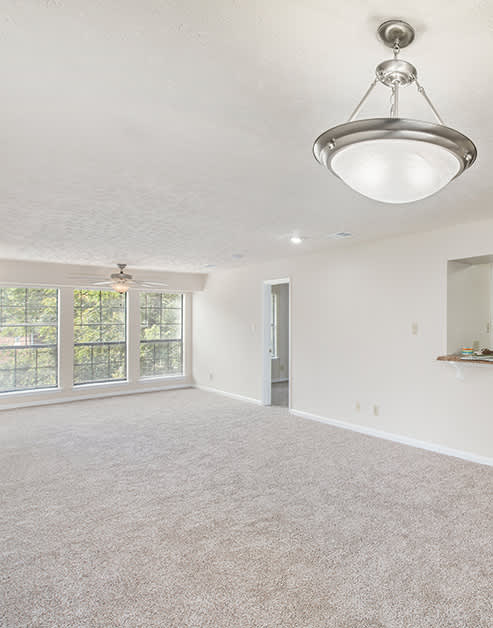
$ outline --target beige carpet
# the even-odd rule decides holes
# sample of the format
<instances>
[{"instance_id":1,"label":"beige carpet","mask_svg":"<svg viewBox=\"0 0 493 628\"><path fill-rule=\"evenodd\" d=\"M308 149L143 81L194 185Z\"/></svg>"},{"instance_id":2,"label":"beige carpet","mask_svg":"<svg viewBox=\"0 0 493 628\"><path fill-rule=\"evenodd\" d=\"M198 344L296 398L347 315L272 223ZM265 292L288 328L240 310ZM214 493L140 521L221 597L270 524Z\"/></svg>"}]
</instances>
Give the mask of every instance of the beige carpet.
<instances>
[{"instance_id":1,"label":"beige carpet","mask_svg":"<svg viewBox=\"0 0 493 628\"><path fill-rule=\"evenodd\" d=\"M493 626L492 591L492 469L289 416L285 409L256 407L194 389L18 410L0 413L1 461L0 564L0 625L4 628L41 627L306 628L489 628Z\"/></svg>"}]
</instances>

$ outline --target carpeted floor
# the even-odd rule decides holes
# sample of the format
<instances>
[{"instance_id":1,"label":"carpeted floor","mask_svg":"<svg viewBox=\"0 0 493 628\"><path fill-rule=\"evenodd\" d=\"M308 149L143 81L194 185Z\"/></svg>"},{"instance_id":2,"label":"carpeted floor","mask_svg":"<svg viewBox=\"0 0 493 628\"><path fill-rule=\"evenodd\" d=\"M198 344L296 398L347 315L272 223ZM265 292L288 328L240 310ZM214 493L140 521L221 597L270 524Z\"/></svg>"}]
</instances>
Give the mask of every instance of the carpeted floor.
<instances>
[{"instance_id":1,"label":"carpeted floor","mask_svg":"<svg viewBox=\"0 0 493 628\"><path fill-rule=\"evenodd\" d=\"M493 578L492 469L290 416L284 408L260 408L197 390L185 390L0 412L0 555L0 627L5 628L39 627L72 628L114 627L217 628L489 628L493 627L492 588Z\"/></svg>"}]
</instances>

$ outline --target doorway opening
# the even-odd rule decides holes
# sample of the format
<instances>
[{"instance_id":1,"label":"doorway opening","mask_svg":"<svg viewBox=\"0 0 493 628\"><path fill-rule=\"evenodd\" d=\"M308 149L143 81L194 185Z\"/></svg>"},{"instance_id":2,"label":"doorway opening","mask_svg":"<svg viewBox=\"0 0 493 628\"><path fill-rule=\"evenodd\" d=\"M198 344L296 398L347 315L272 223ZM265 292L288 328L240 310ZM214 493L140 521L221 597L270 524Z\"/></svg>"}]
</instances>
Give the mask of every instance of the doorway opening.
<instances>
[{"instance_id":1,"label":"doorway opening","mask_svg":"<svg viewBox=\"0 0 493 628\"><path fill-rule=\"evenodd\" d=\"M263 367L264 382L263 389L263 405L274 405L290 408L290 387L291 371L290 342L290 279L278 279L264 281L264 336Z\"/></svg>"}]
</instances>

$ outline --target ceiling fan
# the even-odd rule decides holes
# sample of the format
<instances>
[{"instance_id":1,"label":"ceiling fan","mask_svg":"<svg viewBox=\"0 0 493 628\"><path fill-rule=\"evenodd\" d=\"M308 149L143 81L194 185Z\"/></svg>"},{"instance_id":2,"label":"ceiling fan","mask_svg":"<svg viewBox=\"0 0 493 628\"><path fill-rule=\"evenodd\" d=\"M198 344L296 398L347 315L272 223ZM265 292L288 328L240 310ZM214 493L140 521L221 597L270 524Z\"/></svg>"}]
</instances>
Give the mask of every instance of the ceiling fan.
<instances>
[{"instance_id":1,"label":"ceiling fan","mask_svg":"<svg viewBox=\"0 0 493 628\"><path fill-rule=\"evenodd\" d=\"M87 280L87 277L82 277L76 278L80 281L83 281L85 285L89 285L97 287L109 286L114 290L121 294L126 293L130 288L141 289L151 289L166 288L168 284L160 282L138 280L133 278L133 276L125 271L127 264L118 263L119 272L112 273L108 279L104 280Z\"/></svg>"}]
</instances>

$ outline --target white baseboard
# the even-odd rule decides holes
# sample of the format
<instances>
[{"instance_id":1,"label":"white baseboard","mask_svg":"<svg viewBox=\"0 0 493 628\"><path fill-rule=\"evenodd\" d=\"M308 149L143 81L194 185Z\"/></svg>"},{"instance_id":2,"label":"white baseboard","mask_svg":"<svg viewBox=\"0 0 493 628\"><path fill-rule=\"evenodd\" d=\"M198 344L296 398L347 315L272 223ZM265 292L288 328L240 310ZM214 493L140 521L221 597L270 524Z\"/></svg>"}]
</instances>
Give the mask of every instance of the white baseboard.
<instances>
[{"instance_id":1,"label":"white baseboard","mask_svg":"<svg viewBox=\"0 0 493 628\"><path fill-rule=\"evenodd\" d=\"M289 380L289 378L284 378L282 379L278 379L272 380L271 384L277 383L281 383L288 382Z\"/></svg>"},{"instance_id":2,"label":"white baseboard","mask_svg":"<svg viewBox=\"0 0 493 628\"><path fill-rule=\"evenodd\" d=\"M109 390L102 392L83 395L72 396L52 397L48 399L41 399L15 403L2 405L0 407L0 411L5 411L28 407L49 405L87 400L91 400L108 397L113 397L140 394L148 392L156 392L187 388L192 388L192 384L178 384L174 385L149 387L138 389L113 391Z\"/></svg>"},{"instance_id":3,"label":"white baseboard","mask_svg":"<svg viewBox=\"0 0 493 628\"><path fill-rule=\"evenodd\" d=\"M228 392L218 389L211 387L200 385L195 384L193 387L197 389L218 394L223 396L237 400L255 404L258 405L263 405L261 400L233 393Z\"/></svg>"},{"instance_id":4,"label":"white baseboard","mask_svg":"<svg viewBox=\"0 0 493 628\"><path fill-rule=\"evenodd\" d=\"M493 466L493 458L474 454L469 452L454 449L440 445L376 429L369 427L329 418L303 411L291 409L290 413L296 416L324 423L336 427L391 441L426 450L462 459L484 465Z\"/></svg>"}]
</instances>

